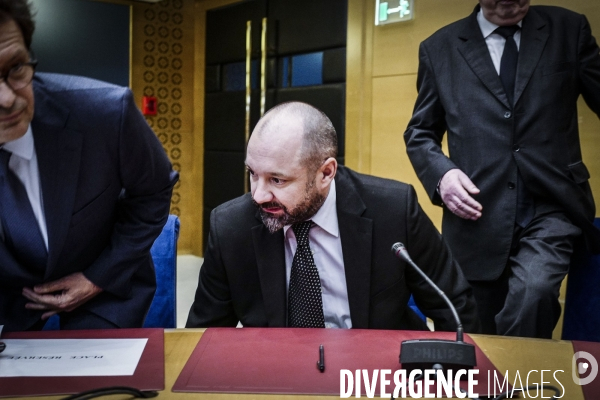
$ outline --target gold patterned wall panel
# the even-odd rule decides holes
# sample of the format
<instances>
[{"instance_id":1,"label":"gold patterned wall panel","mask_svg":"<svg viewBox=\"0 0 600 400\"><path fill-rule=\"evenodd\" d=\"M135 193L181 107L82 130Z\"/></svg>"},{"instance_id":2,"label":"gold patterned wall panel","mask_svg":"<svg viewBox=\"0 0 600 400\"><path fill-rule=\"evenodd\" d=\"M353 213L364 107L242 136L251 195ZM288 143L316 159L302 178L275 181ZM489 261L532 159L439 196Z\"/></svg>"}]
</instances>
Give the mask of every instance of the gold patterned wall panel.
<instances>
[{"instance_id":1,"label":"gold patterned wall panel","mask_svg":"<svg viewBox=\"0 0 600 400\"><path fill-rule=\"evenodd\" d=\"M194 106L193 90L194 80L194 20L193 16L194 4L193 0L164 0L156 4L132 3L132 87L137 105L141 106L142 96L153 96L158 99L156 116L146 116L147 122L152 127L168 155L174 167L180 174L180 179L174 189L171 204L171 213L180 217L181 227L178 248L179 253L188 253L192 251L192 237L194 233L194 225L198 223L200 213L196 203L195 177L193 171L194 152L193 118Z\"/></svg>"}]
</instances>

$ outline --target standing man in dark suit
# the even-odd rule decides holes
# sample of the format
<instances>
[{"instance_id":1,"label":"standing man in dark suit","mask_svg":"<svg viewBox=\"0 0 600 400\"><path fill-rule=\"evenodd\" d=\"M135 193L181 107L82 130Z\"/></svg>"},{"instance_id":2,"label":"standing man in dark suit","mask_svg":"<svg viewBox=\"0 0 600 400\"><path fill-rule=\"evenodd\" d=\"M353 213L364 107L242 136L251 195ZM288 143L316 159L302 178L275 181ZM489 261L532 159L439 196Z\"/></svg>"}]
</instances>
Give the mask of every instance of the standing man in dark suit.
<instances>
[{"instance_id":1,"label":"standing man in dark suit","mask_svg":"<svg viewBox=\"0 0 600 400\"><path fill-rule=\"evenodd\" d=\"M596 114L600 114L600 54L585 16L561 8L529 5L529 0L482 0L470 16L441 29L421 44L418 78L418 96L412 118L404 135L410 160L432 201L444 207L442 232L474 290L485 333L550 338L560 314L559 287L568 270L574 244L582 234L589 248L600 252L600 232L594 228L595 205L588 182L589 174L581 158L576 101L580 94ZM441 141L447 131L450 156L442 154Z\"/></svg>"},{"instance_id":2,"label":"standing man in dark suit","mask_svg":"<svg viewBox=\"0 0 600 400\"><path fill-rule=\"evenodd\" d=\"M0 0L0 323L7 330L41 329L48 317L60 312L62 329L137 327L142 325L155 291L155 276L149 250L167 219L172 188L177 178L159 142L136 107L128 89L84 78L52 74L34 74L35 62L31 60L29 51L34 25L26 0Z\"/></svg>"},{"instance_id":3,"label":"standing man in dark suit","mask_svg":"<svg viewBox=\"0 0 600 400\"><path fill-rule=\"evenodd\" d=\"M234 326L239 322L249 327L316 327L406 329L426 329L425 324L406 306L412 292L420 309L434 321L437 330L455 330L456 325L451 312L443 301L416 272L389 251L394 242L403 241L415 261L446 293L456 307L466 330L477 331L478 323L471 290L436 229L420 208L413 187L399 182L358 174L336 163L337 143L335 129L325 114L308 104L294 102L279 105L272 109L259 121L248 143L246 162L251 182L251 192L217 207L211 214L209 240L195 298L187 323L187 327Z\"/></svg>"}]
</instances>

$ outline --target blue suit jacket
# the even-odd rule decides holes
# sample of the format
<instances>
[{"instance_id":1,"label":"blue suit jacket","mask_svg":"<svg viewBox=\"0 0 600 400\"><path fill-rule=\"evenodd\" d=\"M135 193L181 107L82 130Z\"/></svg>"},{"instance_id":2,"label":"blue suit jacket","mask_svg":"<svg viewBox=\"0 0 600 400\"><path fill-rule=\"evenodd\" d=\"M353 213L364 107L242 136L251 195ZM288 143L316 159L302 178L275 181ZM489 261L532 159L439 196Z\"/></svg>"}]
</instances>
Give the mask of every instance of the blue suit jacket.
<instances>
[{"instance_id":1,"label":"blue suit jacket","mask_svg":"<svg viewBox=\"0 0 600 400\"><path fill-rule=\"evenodd\" d=\"M156 284L153 266L149 250L167 220L172 188L178 177L155 135L135 105L129 89L81 77L38 73L34 80L35 112L32 127L38 161L44 209L48 232L48 261L43 273L21 264L0 240L0 322L8 330L26 330L39 320L41 313L24 309L27 300L21 295L22 288L54 280L79 271L105 291L81 306L121 327L141 326L153 297Z\"/></svg>"}]
</instances>

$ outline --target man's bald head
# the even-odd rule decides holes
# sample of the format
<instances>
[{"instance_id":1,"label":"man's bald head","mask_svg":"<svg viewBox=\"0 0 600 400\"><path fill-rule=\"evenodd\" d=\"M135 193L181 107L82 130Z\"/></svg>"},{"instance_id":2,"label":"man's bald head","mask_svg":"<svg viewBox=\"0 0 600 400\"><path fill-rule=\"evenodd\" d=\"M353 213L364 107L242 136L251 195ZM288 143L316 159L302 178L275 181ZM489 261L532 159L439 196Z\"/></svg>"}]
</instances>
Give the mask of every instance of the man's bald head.
<instances>
[{"instance_id":1,"label":"man's bald head","mask_svg":"<svg viewBox=\"0 0 600 400\"><path fill-rule=\"evenodd\" d=\"M314 107L301 102L291 102L281 104L273 108L259 121L248 143L246 155L246 164L250 177L250 186L252 198L259 209L262 221L271 233L285 226L310 219L321 207L328 195L337 170L337 162L335 158L337 150L337 142L335 130L326 115Z\"/></svg>"},{"instance_id":2,"label":"man's bald head","mask_svg":"<svg viewBox=\"0 0 600 400\"><path fill-rule=\"evenodd\" d=\"M297 131L302 132L301 159L302 164L311 172L319 168L324 161L330 157L336 158L337 152L337 137L335 129L329 119L323 112L308 104L301 102L287 102L278 105L269 110L259 122L254 130L252 135L279 135L294 134L288 129L291 125L301 128Z\"/></svg>"}]
</instances>

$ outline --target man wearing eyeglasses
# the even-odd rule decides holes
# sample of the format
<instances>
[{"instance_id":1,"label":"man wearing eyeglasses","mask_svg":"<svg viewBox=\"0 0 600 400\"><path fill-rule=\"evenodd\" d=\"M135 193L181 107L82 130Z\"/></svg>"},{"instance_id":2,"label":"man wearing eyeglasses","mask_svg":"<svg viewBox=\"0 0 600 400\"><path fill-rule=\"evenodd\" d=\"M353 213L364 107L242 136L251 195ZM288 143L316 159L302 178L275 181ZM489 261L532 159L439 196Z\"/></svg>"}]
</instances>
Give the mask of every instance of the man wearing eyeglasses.
<instances>
[{"instance_id":1,"label":"man wearing eyeglasses","mask_svg":"<svg viewBox=\"0 0 600 400\"><path fill-rule=\"evenodd\" d=\"M159 142L133 103L131 92L127 89L84 78L52 74L34 74L35 62L31 60L29 50L34 27L27 0L0 0L0 323L8 331L41 329L49 317L59 313L61 329L140 327L154 295L155 279L149 250L167 219L172 188L177 178Z\"/></svg>"}]
</instances>

